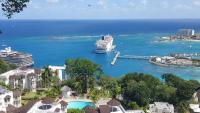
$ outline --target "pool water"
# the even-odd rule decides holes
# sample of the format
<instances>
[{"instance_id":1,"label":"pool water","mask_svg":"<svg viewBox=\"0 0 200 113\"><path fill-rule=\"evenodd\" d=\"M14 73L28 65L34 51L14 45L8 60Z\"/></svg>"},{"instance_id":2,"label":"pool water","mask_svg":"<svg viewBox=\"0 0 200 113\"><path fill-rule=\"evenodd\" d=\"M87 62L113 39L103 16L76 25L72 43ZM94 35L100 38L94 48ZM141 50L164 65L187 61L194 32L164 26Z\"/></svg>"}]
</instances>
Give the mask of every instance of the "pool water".
<instances>
[{"instance_id":1,"label":"pool water","mask_svg":"<svg viewBox=\"0 0 200 113\"><path fill-rule=\"evenodd\" d=\"M78 101L71 101L73 102L69 102L67 108L68 109L78 109L82 110L83 109L87 106L89 106L96 107L94 103L90 102Z\"/></svg>"}]
</instances>

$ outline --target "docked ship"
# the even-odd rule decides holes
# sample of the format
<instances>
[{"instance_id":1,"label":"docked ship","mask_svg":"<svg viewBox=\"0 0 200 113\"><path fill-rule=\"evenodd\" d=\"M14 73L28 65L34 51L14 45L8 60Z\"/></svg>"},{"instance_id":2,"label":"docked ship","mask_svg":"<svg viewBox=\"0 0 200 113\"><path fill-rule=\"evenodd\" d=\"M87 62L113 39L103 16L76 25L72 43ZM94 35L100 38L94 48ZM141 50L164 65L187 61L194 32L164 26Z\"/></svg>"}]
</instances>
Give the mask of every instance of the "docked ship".
<instances>
[{"instance_id":1,"label":"docked ship","mask_svg":"<svg viewBox=\"0 0 200 113\"><path fill-rule=\"evenodd\" d=\"M11 47L8 47L3 50L0 50L0 59L1 59L9 63L14 64L18 67L29 67L33 65L34 63L33 58L32 60L32 55L27 53L24 53L16 51L12 51Z\"/></svg>"},{"instance_id":2,"label":"docked ship","mask_svg":"<svg viewBox=\"0 0 200 113\"><path fill-rule=\"evenodd\" d=\"M109 35L105 35L104 37L103 35L101 39L96 41L96 48L95 52L98 53L104 53L111 52L115 47L115 45L113 45L113 37Z\"/></svg>"}]
</instances>

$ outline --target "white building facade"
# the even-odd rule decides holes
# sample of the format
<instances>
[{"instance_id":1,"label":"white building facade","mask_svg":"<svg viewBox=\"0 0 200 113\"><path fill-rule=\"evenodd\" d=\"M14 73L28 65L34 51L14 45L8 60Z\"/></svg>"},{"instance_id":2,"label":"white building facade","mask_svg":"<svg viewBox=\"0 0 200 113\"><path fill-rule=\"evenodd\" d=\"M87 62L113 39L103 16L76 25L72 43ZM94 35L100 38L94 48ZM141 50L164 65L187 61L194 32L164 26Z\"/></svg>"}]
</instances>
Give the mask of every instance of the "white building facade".
<instances>
[{"instance_id":1,"label":"white building facade","mask_svg":"<svg viewBox=\"0 0 200 113\"><path fill-rule=\"evenodd\" d=\"M67 77L65 73L65 66L53 66L49 65L48 67L52 72L53 70L53 76L57 76L61 81L67 79Z\"/></svg>"},{"instance_id":2,"label":"white building facade","mask_svg":"<svg viewBox=\"0 0 200 113\"><path fill-rule=\"evenodd\" d=\"M12 106L17 108L21 106L21 93L19 91L13 92L0 87L0 111L7 112L8 108L8 106Z\"/></svg>"},{"instance_id":3,"label":"white building facade","mask_svg":"<svg viewBox=\"0 0 200 113\"><path fill-rule=\"evenodd\" d=\"M154 102L154 103L149 105L149 108L148 113L174 113L174 106L173 105L166 102Z\"/></svg>"},{"instance_id":4,"label":"white building facade","mask_svg":"<svg viewBox=\"0 0 200 113\"><path fill-rule=\"evenodd\" d=\"M18 68L14 70L11 70L0 75L0 82L4 82L7 86L8 84L10 85L12 89L27 89L32 91L36 91L37 85L37 83L41 75L40 71L39 71L35 69L30 68L26 68L22 69Z\"/></svg>"}]
</instances>

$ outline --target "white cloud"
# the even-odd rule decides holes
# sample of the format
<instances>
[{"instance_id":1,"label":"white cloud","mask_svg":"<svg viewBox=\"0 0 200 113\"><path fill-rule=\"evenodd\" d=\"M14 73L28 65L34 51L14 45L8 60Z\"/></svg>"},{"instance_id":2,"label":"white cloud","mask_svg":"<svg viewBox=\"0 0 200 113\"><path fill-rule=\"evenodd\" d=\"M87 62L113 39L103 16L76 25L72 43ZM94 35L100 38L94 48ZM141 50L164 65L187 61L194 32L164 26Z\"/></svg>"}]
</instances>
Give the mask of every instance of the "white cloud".
<instances>
[{"instance_id":1,"label":"white cloud","mask_svg":"<svg viewBox=\"0 0 200 113\"><path fill-rule=\"evenodd\" d=\"M188 5L182 4L178 4L173 8L178 9L190 9L192 8Z\"/></svg>"},{"instance_id":2,"label":"white cloud","mask_svg":"<svg viewBox=\"0 0 200 113\"><path fill-rule=\"evenodd\" d=\"M164 8L168 8L169 7L169 3L167 1L163 1L162 3L161 1L161 6Z\"/></svg>"},{"instance_id":3,"label":"white cloud","mask_svg":"<svg viewBox=\"0 0 200 113\"><path fill-rule=\"evenodd\" d=\"M193 4L197 6L200 6L200 0L197 0L193 1Z\"/></svg>"},{"instance_id":4,"label":"white cloud","mask_svg":"<svg viewBox=\"0 0 200 113\"><path fill-rule=\"evenodd\" d=\"M135 2L131 1L130 0L129 4L131 7L135 7L136 6Z\"/></svg>"},{"instance_id":5,"label":"white cloud","mask_svg":"<svg viewBox=\"0 0 200 113\"><path fill-rule=\"evenodd\" d=\"M145 6L146 6L148 2L146 1L148 0L142 0L141 3Z\"/></svg>"},{"instance_id":6,"label":"white cloud","mask_svg":"<svg viewBox=\"0 0 200 113\"><path fill-rule=\"evenodd\" d=\"M106 8L106 0L99 0L98 4L104 8Z\"/></svg>"},{"instance_id":7,"label":"white cloud","mask_svg":"<svg viewBox=\"0 0 200 113\"><path fill-rule=\"evenodd\" d=\"M46 2L51 3L58 3L60 1L58 0L46 0Z\"/></svg>"}]
</instances>

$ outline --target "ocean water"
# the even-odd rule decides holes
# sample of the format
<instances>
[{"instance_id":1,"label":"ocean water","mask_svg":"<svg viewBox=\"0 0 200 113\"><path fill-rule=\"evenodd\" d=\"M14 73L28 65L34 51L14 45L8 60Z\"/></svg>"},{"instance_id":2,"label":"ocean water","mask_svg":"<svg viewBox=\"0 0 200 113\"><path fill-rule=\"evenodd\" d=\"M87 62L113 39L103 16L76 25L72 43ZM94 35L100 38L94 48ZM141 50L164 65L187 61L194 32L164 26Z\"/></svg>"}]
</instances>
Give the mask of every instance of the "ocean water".
<instances>
[{"instance_id":1,"label":"ocean water","mask_svg":"<svg viewBox=\"0 0 200 113\"><path fill-rule=\"evenodd\" d=\"M115 54L114 52L106 54L94 54L93 51L95 48L95 43L102 35L111 34L114 38L114 44L117 46L115 50L121 52L121 55L135 55L156 56L160 56L167 55L174 52L187 53L200 52L200 42L189 42L185 41L167 42L156 42L159 37L169 35L175 34L178 29L185 28L192 28L199 32L200 30L200 20L8 20L0 20L0 29L4 32L0 36L0 49L2 49L6 46L11 46L14 50L26 52L31 53L35 62L34 67L43 67L47 65L64 65L65 59L70 58L86 58L91 60L98 64L100 64L104 71L106 75L118 77L130 72L142 72L150 74L160 78L161 75L165 73L173 73L185 79L191 79L200 80L200 68L195 68L187 67L183 68L173 67L162 67L151 64L147 60L118 59L115 65L113 66L110 64Z\"/></svg>"}]
</instances>

